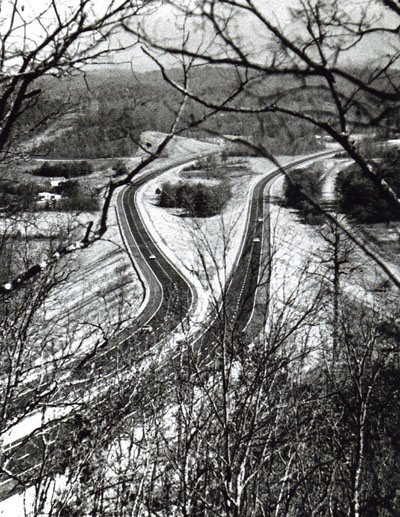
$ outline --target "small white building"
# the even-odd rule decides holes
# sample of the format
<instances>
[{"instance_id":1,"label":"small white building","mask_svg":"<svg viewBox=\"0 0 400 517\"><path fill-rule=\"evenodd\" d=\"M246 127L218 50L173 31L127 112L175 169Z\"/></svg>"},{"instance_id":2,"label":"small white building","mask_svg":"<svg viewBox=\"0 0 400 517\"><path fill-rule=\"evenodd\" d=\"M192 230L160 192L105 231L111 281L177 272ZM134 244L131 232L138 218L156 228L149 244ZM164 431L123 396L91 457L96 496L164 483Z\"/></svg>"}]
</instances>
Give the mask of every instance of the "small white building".
<instances>
[{"instance_id":1,"label":"small white building","mask_svg":"<svg viewBox=\"0 0 400 517\"><path fill-rule=\"evenodd\" d=\"M59 201L60 201L62 196L59 194L47 192L42 192L38 193L38 199L37 203L39 204L54 203L54 204Z\"/></svg>"},{"instance_id":2,"label":"small white building","mask_svg":"<svg viewBox=\"0 0 400 517\"><path fill-rule=\"evenodd\" d=\"M64 177L59 177L55 178L51 178L50 180L50 184L52 188L59 186L59 185L64 183L68 180Z\"/></svg>"}]
</instances>

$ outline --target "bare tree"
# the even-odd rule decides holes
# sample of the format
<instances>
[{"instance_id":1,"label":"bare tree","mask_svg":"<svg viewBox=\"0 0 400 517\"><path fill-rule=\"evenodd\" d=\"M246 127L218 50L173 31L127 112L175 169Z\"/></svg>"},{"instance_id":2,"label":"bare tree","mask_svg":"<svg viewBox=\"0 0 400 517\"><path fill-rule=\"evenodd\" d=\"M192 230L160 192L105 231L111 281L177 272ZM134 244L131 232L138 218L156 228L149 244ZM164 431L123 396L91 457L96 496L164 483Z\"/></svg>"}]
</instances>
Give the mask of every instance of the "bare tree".
<instances>
[{"instance_id":1,"label":"bare tree","mask_svg":"<svg viewBox=\"0 0 400 517\"><path fill-rule=\"evenodd\" d=\"M285 130L295 121L306 125L314 143L321 141L334 142L361 170L364 175L398 213L400 206L399 195L385 178L378 163L357 141L358 136L372 136L376 139L398 135L399 86L397 33L400 23L400 9L395 1L369 2L355 5L337 0L330 2L302 0L292 3L281 19L267 3L250 0L206 0L195 3L169 2L177 17L185 21L178 26L186 35L182 46L182 37L160 38L150 27L125 24L126 30L141 38L168 82L204 108L220 114L241 115L251 122L256 117L259 130L258 142L243 136L238 137L250 147L269 157L276 152L267 129L279 119ZM348 259L339 242L351 233L334 215L324 212L333 229L325 239L331 243L329 262L332 266L334 329L327 338L335 342L337 358L330 366L317 361L312 369L303 369L298 378L284 381L285 425L275 427L274 432L284 429L292 444L279 457L280 466L270 471L282 473L273 486L281 488L273 506L259 505L259 515L367 515L371 510L379 515L394 515L398 501L392 487L392 460L398 456L397 445L384 450L393 435L388 407L381 397L388 384L387 400L396 406L397 392L392 383L398 372L398 355L394 348L397 325L385 321L390 310L382 298L374 309L351 297L339 303L343 262ZM225 89L215 92L205 88L195 75L184 85L163 63L163 54L194 59L199 69L214 71L225 77ZM225 501L222 513L235 512L238 495L231 481L235 478L232 456L224 455L222 463L225 468ZM229 363L226 358L233 349L223 331L218 339L221 355L220 385L233 387ZM225 422L235 424L235 413L227 401L229 397L222 387L221 400L213 391L209 399L219 401L220 436L228 436L222 431L225 413L230 415ZM379 422L386 422L384 432L376 433ZM212 128L216 134L220 128L222 115ZM373 483L377 483L379 496L374 495ZM395 275L390 277L398 288L400 284ZM319 201L311 199L312 206L318 208ZM351 240L358 245L363 244L356 238ZM210 393L214 384L206 386Z\"/></svg>"},{"instance_id":2,"label":"bare tree","mask_svg":"<svg viewBox=\"0 0 400 517\"><path fill-rule=\"evenodd\" d=\"M370 515L395 515L398 505L398 369L397 334L386 322L386 311L394 309L383 304L377 312L360 304L334 304L334 337L337 359L329 365L324 362L326 327L318 288L298 310L306 273L299 274L295 290L279 304L271 294L265 295L264 317L247 332L242 332L247 309L229 283L225 249L217 260L204 233L202 242L196 242L203 275L211 290L213 321L207 321L201 340L188 335L170 347L161 345L145 352L130 344L102 374L101 356L95 357L96 371L92 371L89 358L75 366L66 386L61 384L56 392L63 406L73 406L73 411L51 434L38 432L43 462L39 463L34 513L54 515L199 515L294 515ZM270 115L278 115L284 127L292 119L304 122L335 139L397 209L400 205L398 197L352 140L352 133L373 123L389 132L396 129L390 121L398 98L395 49L387 60L356 74L341 58L375 34L395 35L397 26L378 16L387 12L399 17L399 10L393 2L385 2L374 12L370 1L350 17L345 2L304 1L290 13L294 21L289 28L274 21L260 3L249 0L207 0L189 5L170 1L184 21L178 46L164 42L123 20L126 27L155 48L183 58L182 83L169 73L155 54L166 78L184 96L177 120L158 152L184 127L179 116L185 113L190 98L203 106L207 114L229 113L259 117L260 141L249 143L274 159L263 139ZM13 333L10 316L22 304L19 326L23 340L14 339L9 355L14 365L4 383L6 396L11 400L17 384L23 393L24 383L18 384L21 344L25 345L30 316L49 288L47 276L59 258L104 236L113 194L156 156L157 151L134 170L109 184L98 227L89 227L78 245L65 245L41 265L3 286L2 295L11 291L17 302L7 316L7 339ZM223 99L207 96L189 77L199 64L233 67L235 80ZM335 298L340 295L340 235L334 226L330 262L335 269L332 276ZM254 30L263 35L261 48L251 47L246 32L237 28L236 19L246 19ZM274 253L265 254L263 286L268 288ZM196 20L203 26L204 40L193 42L190 32ZM82 396L86 380L91 380L98 395L91 400ZM53 492L47 474L57 472L65 476ZM42 281L43 288L16 289L28 285L33 277ZM15 405L15 401L4 406L6 428ZM221 268L216 283L207 267L207 262ZM293 80L289 88L281 81L269 84L271 76ZM246 284L246 295L253 294L256 283ZM30 364L29 350L24 349L24 364ZM26 102L30 82L21 91ZM231 238L229 232L221 238L226 246Z\"/></svg>"},{"instance_id":3,"label":"bare tree","mask_svg":"<svg viewBox=\"0 0 400 517\"><path fill-rule=\"evenodd\" d=\"M340 319L340 312L341 299L343 292L343 283L346 283L346 275L348 282L350 274L361 267L356 265L353 257L354 253L354 244L343 233L336 225L328 223L318 231L326 246L322 251L321 262L322 267L326 275L325 279L331 284L327 291L332 293L330 297L328 294L328 299L331 298L333 307L332 310L332 356L335 360L338 344L338 327Z\"/></svg>"},{"instance_id":4,"label":"bare tree","mask_svg":"<svg viewBox=\"0 0 400 517\"><path fill-rule=\"evenodd\" d=\"M290 133L294 123L300 124L301 132L290 139L295 146L302 135L307 134L316 145L317 138L328 138L337 143L398 212L400 205L397 193L381 173L377 164L356 144L356 133L395 135L398 129L397 117L399 96L397 67L398 51L395 40L399 19L399 10L393 2L367 2L353 9L348 3L338 0L329 4L317 1L300 0L277 12L256 1L250 0L229 0L220 2L206 0L189 7L173 1L168 3L178 19L184 20L168 39L158 37L152 26L124 24L125 28L148 44L148 53L160 67L166 80L206 109L244 116L251 120L258 118L258 125L264 129L256 148L267 157L273 154L277 142ZM223 91L213 95L197 81L196 75L185 86L163 66L163 54L192 59L198 67L210 66L226 78ZM267 128L279 128L283 134L281 138L271 138ZM390 278L396 285L400 285L394 274ZM180 30L186 32L182 43L182 35L175 36ZM257 33L257 43L252 37Z\"/></svg>"},{"instance_id":5,"label":"bare tree","mask_svg":"<svg viewBox=\"0 0 400 517\"><path fill-rule=\"evenodd\" d=\"M0 22L3 28L0 40L0 68L1 72L0 91L0 148L2 169L14 167L16 162L28 158L24 143L29 134L68 108L68 98L62 99L60 106L43 110L44 102L39 117L30 117L46 92L48 86L47 77L62 78L79 72L83 73L86 65L104 62L107 57L125 48L114 36L122 22L140 14L150 13L152 1L133 1L129 0L113 1L105 6L101 6L92 1L74 2L68 5L60 5L56 2L32 2L20 4L18 0L7 2L3 7ZM48 259L32 265L28 269L20 271L1 286L0 292L4 295L19 287L56 262L61 256L72 252L77 248L87 245L92 224L89 224L85 235L80 236L81 244L71 243L67 246L58 246ZM109 203L106 200L99 235L104 234Z\"/></svg>"},{"instance_id":6,"label":"bare tree","mask_svg":"<svg viewBox=\"0 0 400 517\"><path fill-rule=\"evenodd\" d=\"M74 268L68 260L76 252L102 239L106 233L110 208L117 189L128 184L134 176L157 158L179 128L179 111L170 131L152 152L147 152L137 167L107 185L103 192L104 200L97 224L90 223L84 228L78 224L57 229L56 235L48 240L48 246L39 246L27 234L26 239L21 234L21 214L15 213L2 221L1 238L1 333L0 344L3 368L0 381L1 399L0 432L4 434L26 419L36 418L42 413L42 420L20 441L3 444L1 463L1 483L2 497L13 490L36 484L37 495L33 511L40 514L49 483L49 476L57 472L62 461L55 454L55 443L61 440L76 407L84 406L83 375L92 380L96 377L91 359L115 334L122 323L121 316L107 328L106 320L96 328L95 321L82 321L80 327L86 327L84 336L76 321L65 321L60 340L48 314L48 302L54 291L60 290ZM2 121L0 132L0 149L3 168L10 169L25 156L24 141L29 124L28 113L36 106L45 90L47 76L62 77L80 71L84 65L99 63L122 46L113 42L113 35L123 20L149 11L152 2L113 1L102 7L88 0L60 6L55 2L31 5L15 2L8 3L1 21L3 28L1 42L0 116ZM34 467L18 466L19 456L35 457ZM46 112L39 121L34 119L35 127L58 113ZM82 344L93 335L97 335L89 350ZM109 372L95 381L106 385ZM74 389L62 380L63 375L69 378ZM115 359L121 363L120 351ZM102 372L101 364L96 366Z\"/></svg>"},{"instance_id":7,"label":"bare tree","mask_svg":"<svg viewBox=\"0 0 400 517\"><path fill-rule=\"evenodd\" d=\"M212 320L205 322L203 338L196 340L183 329L178 342L161 345L141 356L134 347L124 356L129 368L119 367L94 405L76 397L78 415L60 431L63 443L54 459L64 477L55 493L49 489L46 477L39 478L37 504L49 497L52 515L89 511L96 515L229 515L368 515L368 507L379 515L395 515L398 451L392 440L397 440L396 385L398 355L395 350L396 336L390 334L384 315L356 304L339 304L337 318L337 357L335 362L326 362L326 336L331 337L321 301L321 291L306 259L303 271L296 271L298 283L282 285L265 298L265 314L246 332L241 332L245 310L236 311L237 299L229 291L229 271L226 249L216 254L214 244L202 227L202 221L194 220L189 232L195 240L193 246L206 270L200 273L210 287L213 304ZM222 242L229 247L232 233L226 225ZM279 264L273 252L263 257ZM266 264L263 269L276 271L277 264ZM52 450L49 446L45 465L50 464ZM76 377L91 375L87 369ZM329 253L329 264L336 264Z\"/></svg>"},{"instance_id":8,"label":"bare tree","mask_svg":"<svg viewBox=\"0 0 400 517\"><path fill-rule=\"evenodd\" d=\"M11 136L17 137L17 121L36 104L45 87L39 80L51 75L57 77L65 76L82 69L84 65L99 62L121 48L121 44L111 38L122 22L145 11L152 2L132 0L113 1L104 6L97 5L89 0L82 2L74 2L68 5L60 5L55 2L43 2L39 4L31 2L22 5L17 1L6 2L2 14L1 59L0 64L2 76L1 83L0 116L2 122L0 136L0 150L3 156L9 148ZM42 119L47 119L53 113L45 113Z\"/></svg>"}]
</instances>

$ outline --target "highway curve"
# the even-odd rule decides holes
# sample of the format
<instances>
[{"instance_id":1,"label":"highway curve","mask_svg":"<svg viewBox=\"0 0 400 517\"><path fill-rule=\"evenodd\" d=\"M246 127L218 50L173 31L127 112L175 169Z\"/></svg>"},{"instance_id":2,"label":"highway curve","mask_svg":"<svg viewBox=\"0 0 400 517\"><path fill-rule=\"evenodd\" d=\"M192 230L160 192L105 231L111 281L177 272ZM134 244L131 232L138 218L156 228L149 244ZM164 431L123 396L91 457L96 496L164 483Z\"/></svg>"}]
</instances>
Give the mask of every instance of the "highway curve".
<instances>
[{"instance_id":1,"label":"highway curve","mask_svg":"<svg viewBox=\"0 0 400 517\"><path fill-rule=\"evenodd\" d=\"M242 238L242 246L222 296L214 319L203 334L194 341L193 351L196 356L207 359L214 343L229 336L235 340L247 328L253 316L259 280L262 276L266 277L264 287L267 293L269 289L270 259L270 225L268 205L268 198L270 189L275 179L283 172L278 167L270 173L263 176L255 185L251 196L247 219L246 229ZM298 159L282 167L287 170L291 170L305 163L314 161L335 153L331 151L326 151ZM265 317L254 323L261 332L265 321ZM266 311L268 305L268 300L264 310ZM252 330L257 331L256 327ZM267 206L267 210L263 209Z\"/></svg>"},{"instance_id":2,"label":"highway curve","mask_svg":"<svg viewBox=\"0 0 400 517\"><path fill-rule=\"evenodd\" d=\"M186 315L190 308L195 296L190 285L162 254L145 228L136 205L136 192L146 182L169 169L191 161L199 156L195 156L173 161L166 165L155 168L134 178L130 186L124 189L117 197L117 211L119 224L125 243L134 265L146 287L146 294L134 328L121 330L115 338L98 346L95 353L90 353L85 357L72 361L68 374L56 382L50 375L48 380L41 379L40 393L35 381L28 385L18 402L18 407L31 406L34 399L46 404L67 403L69 391L73 388L74 397L84 396L88 389L93 389L93 372L98 371L100 379L113 374L115 367L126 354L130 347L145 349L150 347L172 331ZM60 433L69 434L73 422L68 418L52 423L2 448L0 460L0 501L9 497L14 493L25 489L36 482L36 477L45 475L40 465L42 460L56 444L55 437ZM52 475L61 468L53 465L46 475ZM152 328L152 332L140 332L143 326ZM7 473L2 467L7 463ZM48 392L46 396L41 394Z\"/></svg>"},{"instance_id":3,"label":"highway curve","mask_svg":"<svg viewBox=\"0 0 400 517\"><path fill-rule=\"evenodd\" d=\"M113 371L116 359L133 339L135 346L141 346L140 336L136 335L138 328L151 325L152 330L143 342L146 347L168 335L187 314L195 298L196 294L190 285L161 252L145 228L135 201L137 190L147 181L160 174L166 170L194 159L187 158L153 170L134 179L131 185L120 193L117 200L119 225L134 266L138 271L146 288L146 295L138 319L136 328L123 330L112 342L103 344L97 354L84 361L80 360L71 365L71 378L81 380L80 388L83 394L87 386L86 379L88 368ZM194 341L194 351L202 357L209 355L211 347L221 331L221 317L232 333L240 332L245 329L252 315L262 260L262 247L268 247L269 239L269 228L268 214L264 215L264 191L279 174L281 170L277 169L271 173L263 177L255 186L251 196L246 228L240 253L225 290L223 308L204 333ZM16 491L25 489L34 483L37 471L41 476L39 459L48 454L48 444L53 441L52 437L56 435L60 425L68 427L74 424L68 421L55 423L31 437L28 436L3 448L3 459L11 458L8 475L4 471L0 475L0 500L4 500ZM292 168L311 160L310 157L290 163L288 167ZM328 153L320 153L313 159L317 159ZM51 470L47 475L55 474Z\"/></svg>"},{"instance_id":4,"label":"highway curve","mask_svg":"<svg viewBox=\"0 0 400 517\"><path fill-rule=\"evenodd\" d=\"M145 285L145 301L138 318L138 323L151 327L156 340L168 334L186 317L194 300L194 293L189 283L162 253L147 230L142 220L136 200L138 190L148 178L139 181L122 192L118 199L118 206L119 220L125 243L135 267Z\"/></svg>"}]
</instances>

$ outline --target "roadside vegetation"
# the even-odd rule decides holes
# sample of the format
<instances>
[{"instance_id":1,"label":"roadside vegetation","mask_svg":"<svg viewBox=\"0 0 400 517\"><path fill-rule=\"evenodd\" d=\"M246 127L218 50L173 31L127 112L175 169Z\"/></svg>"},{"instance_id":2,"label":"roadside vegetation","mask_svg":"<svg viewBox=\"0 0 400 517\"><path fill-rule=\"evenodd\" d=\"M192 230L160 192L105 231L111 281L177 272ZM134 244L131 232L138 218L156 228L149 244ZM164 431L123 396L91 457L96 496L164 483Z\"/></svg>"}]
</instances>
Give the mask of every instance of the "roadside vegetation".
<instances>
[{"instance_id":1,"label":"roadside vegetation","mask_svg":"<svg viewBox=\"0 0 400 517\"><path fill-rule=\"evenodd\" d=\"M223 149L220 153L211 155L197 160L193 163L183 168L180 175L189 178L196 178L210 180L216 180L227 181L235 177L242 177L248 173L248 164L246 158L241 158L233 153L232 155L228 152L225 145ZM247 158L250 157L248 153Z\"/></svg>"},{"instance_id":2,"label":"roadside vegetation","mask_svg":"<svg viewBox=\"0 0 400 517\"><path fill-rule=\"evenodd\" d=\"M160 189L158 203L160 207L169 208L179 208L184 210L185 215L193 217L207 217L215 215L221 212L231 197L231 191L229 186L225 183L220 183L213 185L206 184L199 182L195 183L181 182L176 183L166 182L162 184Z\"/></svg>"},{"instance_id":3,"label":"roadside vegetation","mask_svg":"<svg viewBox=\"0 0 400 517\"><path fill-rule=\"evenodd\" d=\"M55 208L61 211L97 211L100 207L98 196L94 190L77 181L69 180L52 189L55 193L61 195L61 200L57 203Z\"/></svg>"},{"instance_id":4,"label":"roadside vegetation","mask_svg":"<svg viewBox=\"0 0 400 517\"><path fill-rule=\"evenodd\" d=\"M323 177L323 169L321 164L317 164L291 171L285 178L283 190L283 201L285 206L289 208L296 209L299 213L300 218L305 222L311 224L317 224L321 222L323 218L319 210L310 202L310 198L317 202L321 200Z\"/></svg>"},{"instance_id":5,"label":"roadside vegetation","mask_svg":"<svg viewBox=\"0 0 400 517\"><path fill-rule=\"evenodd\" d=\"M357 222L369 224L400 220L400 212L391 199L386 196L382 196L380 186L365 176L359 166L353 164L338 173L336 180L336 192L339 210L349 216ZM363 152L367 153L375 163L381 177L392 188L396 195L400 195L400 177L399 170L400 148L386 145L377 145L371 142L362 146Z\"/></svg>"},{"instance_id":6,"label":"roadside vegetation","mask_svg":"<svg viewBox=\"0 0 400 517\"><path fill-rule=\"evenodd\" d=\"M45 162L38 168L31 172L33 174L37 176L48 177L60 177L69 178L89 175L89 174L93 173L93 167L88 161L84 160L78 161L52 162Z\"/></svg>"},{"instance_id":7,"label":"roadside vegetation","mask_svg":"<svg viewBox=\"0 0 400 517\"><path fill-rule=\"evenodd\" d=\"M220 156L212 155L197 160L193 163L183 168L183 172L195 172L207 179L214 179L212 178L220 179L223 168L221 166L222 163L226 162L226 155L224 151L223 151ZM190 175L191 178L194 175Z\"/></svg>"}]
</instances>

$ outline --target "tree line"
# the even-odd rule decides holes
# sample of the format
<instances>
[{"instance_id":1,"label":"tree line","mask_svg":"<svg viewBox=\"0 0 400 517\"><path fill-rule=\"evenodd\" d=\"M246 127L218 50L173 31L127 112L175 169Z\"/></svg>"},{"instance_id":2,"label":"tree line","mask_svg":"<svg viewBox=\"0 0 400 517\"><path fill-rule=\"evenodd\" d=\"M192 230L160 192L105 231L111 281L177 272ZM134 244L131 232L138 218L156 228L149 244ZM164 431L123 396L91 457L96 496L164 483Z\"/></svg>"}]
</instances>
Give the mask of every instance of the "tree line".
<instances>
[{"instance_id":1,"label":"tree line","mask_svg":"<svg viewBox=\"0 0 400 517\"><path fill-rule=\"evenodd\" d=\"M35 169L32 173L37 176L50 177L60 177L69 178L81 176L85 176L93 173L93 168L92 164L85 160L78 160L80 161L60 162L53 162L53 163L45 161L39 168Z\"/></svg>"},{"instance_id":2,"label":"tree line","mask_svg":"<svg viewBox=\"0 0 400 517\"><path fill-rule=\"evenodd\" d=\"M394 203L380 195L379 188L373 181L365 176L359 166L352 164L342 168L335 177L334 196L338 211L348 216L356 222L369 224L399 220L399 213ZM310 223L323 221L320 211L310 200L321 202L324 180L324 170L322 164L291 172L285 180L284 187L284 201L287 206L298 210L302 218ZM396 146L373 142L369 140L359 145L368 149L369 154L379 168L381 176L393 190L396 194L400 194L400 181L398 171L398 160L400 151Z\"/></svg>"}]
</instances>

